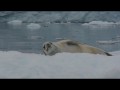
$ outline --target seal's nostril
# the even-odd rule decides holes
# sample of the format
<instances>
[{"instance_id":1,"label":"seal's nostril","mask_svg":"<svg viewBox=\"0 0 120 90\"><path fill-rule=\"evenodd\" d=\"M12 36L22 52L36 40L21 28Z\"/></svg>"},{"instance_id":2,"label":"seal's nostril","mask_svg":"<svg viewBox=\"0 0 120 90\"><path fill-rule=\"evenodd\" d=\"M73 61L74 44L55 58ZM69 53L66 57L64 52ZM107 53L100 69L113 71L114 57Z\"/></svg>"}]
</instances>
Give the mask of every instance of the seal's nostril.
<instances>
[{"instance_id":1,"label":"seal's nostril","mask_svg":"<svg viewBox=\"0 0 120 90\"><path fill-rule=\"evenodd\" d=\"M45 45L44 44L43 49L45 49Z\"/></svg>"}]
</instances>

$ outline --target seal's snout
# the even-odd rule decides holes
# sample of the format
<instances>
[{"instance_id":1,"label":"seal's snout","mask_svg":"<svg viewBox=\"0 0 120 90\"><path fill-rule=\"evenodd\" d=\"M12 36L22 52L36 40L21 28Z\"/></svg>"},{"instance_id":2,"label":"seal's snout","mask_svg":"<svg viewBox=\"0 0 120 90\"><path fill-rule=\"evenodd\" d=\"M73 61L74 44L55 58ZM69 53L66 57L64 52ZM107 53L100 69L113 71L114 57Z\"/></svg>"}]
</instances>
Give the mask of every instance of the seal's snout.
<instances>
[{"instance_id":1,"label":"seal's snout","mask_svg":"<svg viewBox=\"0 0 120 90\"><path fill-rule=\"evenodd\" d=\"M50 42L45 42L43 45L43 52L46 56L48 54L49 50L51 47L52 43Z\"/></svg>"}]
</instances>

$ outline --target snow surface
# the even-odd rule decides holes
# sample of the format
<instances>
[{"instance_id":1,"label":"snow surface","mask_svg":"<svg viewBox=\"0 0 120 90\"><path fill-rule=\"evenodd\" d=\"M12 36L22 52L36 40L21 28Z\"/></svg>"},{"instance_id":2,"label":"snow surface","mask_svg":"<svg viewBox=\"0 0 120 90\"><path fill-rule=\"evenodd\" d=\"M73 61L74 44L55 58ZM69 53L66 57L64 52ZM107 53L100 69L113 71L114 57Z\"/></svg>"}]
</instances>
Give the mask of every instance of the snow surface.
<instances>
[{"instance_id":1,"label":"snow surface","mask_svg":"<svg viewBox=\"0 0 120 90\"><path fill-rule=\"evenodd\" d=\"M97 55L85 53L79 54L81 53L70 54L72 53L60 53L53 56L45 56L40 54L28 53L23 53L15 51L10 51L6 52L4 51L0 51L0 78L120 78L120 51L114 52L110 52L115 56L109 56Z\"/></svg>"},{"instance_id":2,"label":"snow surface","mask_svg":"<svg viewBox=\"0 0 120 90\"><path fill-rule=\"evenodd\" d=\"M27 28L30 29L40 29L42 27L38 24L34 23L31 23L27 25Z\"/></svg>"}]
</instances>

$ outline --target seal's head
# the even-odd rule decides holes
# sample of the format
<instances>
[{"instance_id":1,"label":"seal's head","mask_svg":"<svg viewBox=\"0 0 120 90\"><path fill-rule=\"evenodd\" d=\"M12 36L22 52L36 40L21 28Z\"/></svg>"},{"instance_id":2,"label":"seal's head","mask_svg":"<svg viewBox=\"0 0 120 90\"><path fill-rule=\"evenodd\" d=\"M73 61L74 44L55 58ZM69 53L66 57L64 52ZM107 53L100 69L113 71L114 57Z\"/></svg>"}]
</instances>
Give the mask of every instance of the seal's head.
<instances>
[{"instance_id":1,"label":"seal's head","mask_svg":"<svg viewBox=\"0 0 120 90\"><path fill-rule=\"evenodd\" d=\"M45 55L53 55L57 53L57 47L51 42L45 42L43 45L43 51Z\"/></svg>"}]
</instances>

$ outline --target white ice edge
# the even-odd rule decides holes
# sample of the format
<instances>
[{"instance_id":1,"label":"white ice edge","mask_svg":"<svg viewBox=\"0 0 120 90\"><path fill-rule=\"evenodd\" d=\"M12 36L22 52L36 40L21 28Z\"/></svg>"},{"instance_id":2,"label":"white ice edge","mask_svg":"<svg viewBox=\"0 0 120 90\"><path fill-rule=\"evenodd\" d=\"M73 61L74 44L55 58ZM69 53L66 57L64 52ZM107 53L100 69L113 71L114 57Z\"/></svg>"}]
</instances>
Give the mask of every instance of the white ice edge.
<instances>
[{"instance_id":1,"label":"white ice edge","mask_svg":"<svg viewBox=\"0 0 120 90\"><path fill-rule=\"evenodd\" d=\"M85 53L74 53L76 54L68 53L60 53L53 56L47 56L39 54L29 53L23 53L15 51L10 51L6 52L0 51L0 78L120 78L120 51L113 52L109 52L115 56L109 56L97 55Z\"/></svg>"}]
</instances>

